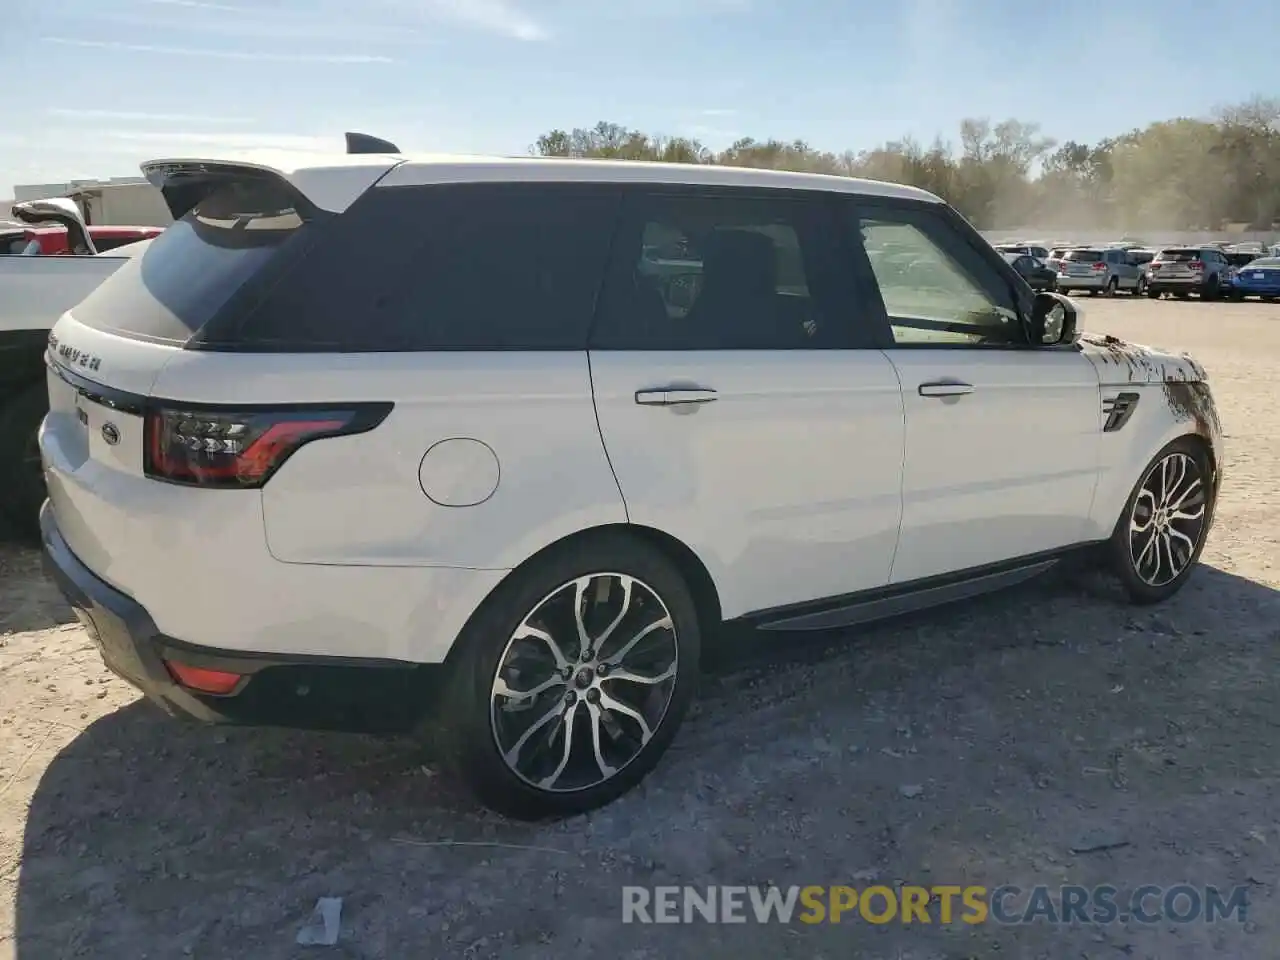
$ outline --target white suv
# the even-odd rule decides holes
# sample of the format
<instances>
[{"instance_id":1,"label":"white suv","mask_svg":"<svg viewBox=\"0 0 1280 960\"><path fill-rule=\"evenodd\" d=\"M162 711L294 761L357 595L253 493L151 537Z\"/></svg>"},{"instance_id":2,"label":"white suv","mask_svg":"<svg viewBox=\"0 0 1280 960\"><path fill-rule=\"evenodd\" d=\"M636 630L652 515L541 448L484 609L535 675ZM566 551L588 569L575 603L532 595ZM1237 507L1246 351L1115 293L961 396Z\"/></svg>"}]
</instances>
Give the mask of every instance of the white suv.
<instances>
[{"instance_id":1,"label":"white suv","mask_svg":"<svg viewBox=\"0 0 1280 960\"><path fill-rule=\"evenodd\" d=\"M50 498L40 515L48 563L113 669L171 712L213 721L402 731L434 717L455 766L487 805L520 817L565 814L601 805L637 784L667 749L694 693L702 638L726 619L777 631L836 628L1009 585L1046 570L1076 550L1100 549L1137 601L1159 601L1183 585L1205 542L1219 485L1221 431L1202 370L1188 358L1076 333L1076 308L1065 297L1033 293L967 222L936 197L911 187L823 176L697 166L530 159L459 159L360 154L297 170L196 159L144 164L178 221L56 323L47 350L51 410L39 433Z\"/></svg>"}]
</instances>

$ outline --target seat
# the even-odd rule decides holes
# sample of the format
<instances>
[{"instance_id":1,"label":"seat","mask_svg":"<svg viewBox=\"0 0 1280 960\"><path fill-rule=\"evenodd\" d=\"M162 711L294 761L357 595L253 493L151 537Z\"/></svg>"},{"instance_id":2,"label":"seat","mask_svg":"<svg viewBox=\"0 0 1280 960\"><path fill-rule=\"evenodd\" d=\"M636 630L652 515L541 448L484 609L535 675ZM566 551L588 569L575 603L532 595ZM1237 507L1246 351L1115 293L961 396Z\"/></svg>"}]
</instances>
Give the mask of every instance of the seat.
<instances>
[{"instance_id":1,"label":"seat","mask_svg":"<svg viewBox=\"0 0 1280 960\"><path fill-rule=\"evenodd\" d=\"M703 273L700 294L684 320L691 336L704 343L714 343L732 330L731 348L769 348L787 338L777 300L777 254L773 240L764 234L748 230L724 229L712 232L702 244Z\"/></svg>"}]
</instances>

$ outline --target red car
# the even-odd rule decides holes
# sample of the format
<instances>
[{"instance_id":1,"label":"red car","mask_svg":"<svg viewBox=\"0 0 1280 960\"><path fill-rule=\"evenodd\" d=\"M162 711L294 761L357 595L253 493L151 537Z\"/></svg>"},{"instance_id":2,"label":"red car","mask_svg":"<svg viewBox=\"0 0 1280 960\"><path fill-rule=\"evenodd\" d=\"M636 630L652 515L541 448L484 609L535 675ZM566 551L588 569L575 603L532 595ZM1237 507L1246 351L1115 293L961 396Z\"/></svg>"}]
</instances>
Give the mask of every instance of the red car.
<instances>
[{"instance_id":1,"label":"red car","mask_svg":"<svg viewBox=\"0 0 1280 960\"><path fill-rule=\"evenodd\" d=\"M30 227L21 232L10 235L6 230L0 245L0 254L5 253L19 255L71 255L67 229L60 226L44 227ZM98 226L90 225L86 229L96 251L102 253L123 245L154 237L160 234L164 228L145 226Z\"/></svg>"}]
</instances>

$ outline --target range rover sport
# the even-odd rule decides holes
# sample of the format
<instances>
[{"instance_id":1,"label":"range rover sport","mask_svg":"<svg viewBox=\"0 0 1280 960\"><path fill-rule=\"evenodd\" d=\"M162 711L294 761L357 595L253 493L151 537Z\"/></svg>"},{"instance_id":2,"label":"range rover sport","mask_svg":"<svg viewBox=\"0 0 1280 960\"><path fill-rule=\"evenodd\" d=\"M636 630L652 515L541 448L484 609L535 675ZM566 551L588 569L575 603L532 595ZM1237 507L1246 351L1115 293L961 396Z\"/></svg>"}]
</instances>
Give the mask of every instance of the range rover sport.
<instances>
[{"instance_id":1,"label":"range rover sport","mask_svg":"<svg viewBox=\"0 0 1280 960\"><path fill-rule=\"evenodd\" d=\"M422 158L362 152L295 169L202 159L154 161L142 169L163 191L177 222L56 323L47 352L50 410L39 435L50 498L40 513L47 562L113 669L170 712L209 721L394 731L437 722L453 765L486 805L519 817L571 814L604 804L640 782L670 743L695 691L701 638L726 619L776 631L836 628L1017 583L1084 549L1102 555L1137 602L1158 602L1183 586L1205 542L1220 481L1221 432L1203 370L1189 358L1079 333L1071 300L1031 290L965 220L934 196L912 187L815 175L697 166L530 159Z\"/></svg>"}]
</instances>

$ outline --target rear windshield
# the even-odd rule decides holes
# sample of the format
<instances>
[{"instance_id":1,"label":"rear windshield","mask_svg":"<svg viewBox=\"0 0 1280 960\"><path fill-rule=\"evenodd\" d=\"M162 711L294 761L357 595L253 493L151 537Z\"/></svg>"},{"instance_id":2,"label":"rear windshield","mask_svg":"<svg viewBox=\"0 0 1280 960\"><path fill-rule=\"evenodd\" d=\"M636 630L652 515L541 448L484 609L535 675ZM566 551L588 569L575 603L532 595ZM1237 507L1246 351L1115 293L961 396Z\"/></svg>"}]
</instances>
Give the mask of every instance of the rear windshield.
<instances>
[{"instance_id":1,"label":"rear windshield","mask_svg":"<svg viewBox=\"0 0 1280 960\"><path fill-rule=\"evenodd\" d=\"M310 214L296 208L294 199L281 184L264 179L243 179L218 186L194 208L153 240L143 255L131 259L73 310L78 321L102 330L148 340L183 343L212 318L264 266L309 230Z\"/></svg>"},{"instance_id":2,"label":"rear windshield","mask_svg":"<svg viewBox=\"0 0 1280 960\"><path fill-rule=\"evenodd\" d=\"M1162 251L1157 259L1168 262L1188 262L1199 260L1201 256L1201 251L1197 249L1171 249Z\"/></svg>"},{"instance_id":3,"label":"rear windshield","mask_svg":"<svg viewBox=\"0 0 1280 960\"><path fill-rule=\"evenodd\" d=\"M1084 250L1072 250L1066 253L1064 259L1068 261L1081 262L1093 262L1103 260L1102 251L1091 249Z\"/></svg>"}]
</instances>

